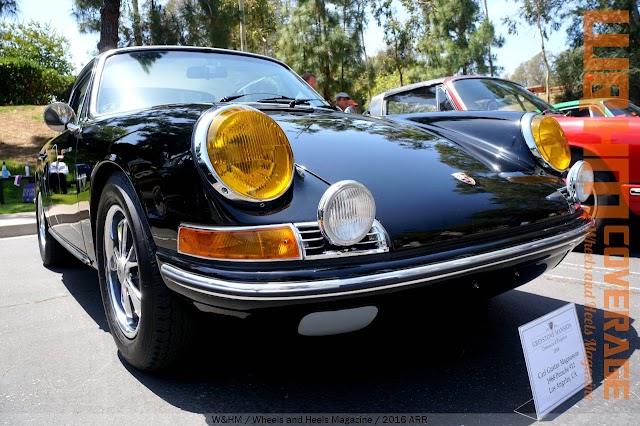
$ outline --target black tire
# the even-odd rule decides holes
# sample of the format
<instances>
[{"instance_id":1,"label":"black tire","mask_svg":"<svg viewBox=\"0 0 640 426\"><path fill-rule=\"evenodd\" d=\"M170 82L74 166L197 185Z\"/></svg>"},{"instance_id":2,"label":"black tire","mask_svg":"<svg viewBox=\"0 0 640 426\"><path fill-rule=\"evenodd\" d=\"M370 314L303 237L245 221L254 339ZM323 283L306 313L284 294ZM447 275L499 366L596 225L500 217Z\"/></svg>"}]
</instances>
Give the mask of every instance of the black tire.
<instances>
[{"instance_id":1,"label":"black tire","mask_svg":"<svg viewBox=\"0 0 640 426\"><path fill-rule=\"evenodd\" d=\"M36 215L38 243L40 255L44 266L49 267L54 267L69 264L72 259L72 255L49 233L49 226L44 211L41 192L37 190L36 197Z\"/></svg>"},{"instance_id":2,"label":"black tire","mask_svg":"<svg viewBox=\"0 0 640 426\"><path fill-rule=\"evenodd\" d=\"M109 178L102 192L97 211L96 236L96 249L100 286L105 312L112 335L123 358L136 368L147 371L155 371L170 365L188 341L190 325L190 310L171 293L164 283L160 275L148 225L131 184L124 175L118 173Z\"/></svg>"}]
</instances>

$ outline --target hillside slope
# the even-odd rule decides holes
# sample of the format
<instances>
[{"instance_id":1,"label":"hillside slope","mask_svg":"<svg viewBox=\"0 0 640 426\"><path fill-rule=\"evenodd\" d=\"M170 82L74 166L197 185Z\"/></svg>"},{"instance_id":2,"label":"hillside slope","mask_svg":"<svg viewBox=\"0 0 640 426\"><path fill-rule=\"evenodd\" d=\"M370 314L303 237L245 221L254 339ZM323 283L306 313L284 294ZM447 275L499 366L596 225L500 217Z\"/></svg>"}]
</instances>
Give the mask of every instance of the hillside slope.
<instances>
[{"instance_id":1,"label":"hillside slope","mask_svg":"<svg viewBox=\"0 0 640 426\"><path fill-rule=\"evenodd\" d=\"M43 112L46 106L24 105L26 106L0 106L0 161L12 160L20 164L26 164L35 165L38 152L45 142L57 134L48 128L43 120Z\"/></svg>"}]
</instances>

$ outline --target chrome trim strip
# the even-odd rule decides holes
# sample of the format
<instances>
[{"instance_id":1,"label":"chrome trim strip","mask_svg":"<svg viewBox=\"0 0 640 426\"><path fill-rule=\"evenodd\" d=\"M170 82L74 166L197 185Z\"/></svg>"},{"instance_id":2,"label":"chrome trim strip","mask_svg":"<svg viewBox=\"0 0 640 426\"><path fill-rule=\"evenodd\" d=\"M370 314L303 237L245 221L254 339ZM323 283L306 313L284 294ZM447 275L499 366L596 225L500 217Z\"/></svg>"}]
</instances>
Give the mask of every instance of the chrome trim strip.
<instances>
[{"instance_id":1,"label":"chrome trim strip","mask_svg":"<svg viewBox=\"0 0 640 426\"><path fill-rule=\"evenodd\" d=\"M82 252L82 251L71 244L56 232L54 228L48 228L48 233L52 236L68 251L82 262L87 265L91 265L91 261L89 257Z\"/></svg>"},{"instance_id":2,"label":"chrome trim strip","mask_svg":"<svg viewBox=\"0 0 640 426\"><path fill-rule=\"evenodd\" d=\"M386 232L380 223L375 219L367 235L368 236L373 235L377 237L373 240L360 241L349 247L344 248L345 251L329 250L323 249L325 240L321 237L317 238L305 238L302 234L322 233L317 222L303 222L278 224L255 226L237 226L223 227L182 222L179 227L208 231L253 231L263 229L270 229L284 227L289 227L293 230L299 250L300 256L296 259L269 259L267 258L259 260L251 259L236 259L216 258L200 256L185 252L179 249L179 241L178 244L178 253L201 259L229 262L279 262L297 260L313 260L368 255L388 252L389 249L386 238ZM308 247L309 242L323 242L322 247ZM368 249L364 248L358 248L357 245L376 245L377 247ZM308 251L316 249L324 252L317 254L309 254ZM313 228L308 230L300 230L302 229Z\"/></svg>"},{"instance_id":3,"label":"chrome trim strip","mask_svg":"<svg viewBox=\"0 0 640 426\"><path fill-rule=\"evenodd\" d=\"M565 246L568 250L582 242L586 237L588 230L592 225L591 221L581 227L565 233L540 240L483 254L400 270L352 278L287 282L238 282L204 276L188 272L166 263L161 266L161 274L164 279L185 288L205 294L218 297L237 300L276 301L334 298L340 296L365 293L407 286L454 276L490 266L498 265ZM367 288L349 290L350 286L360 285L367 282ZM308 293L294 296L287 296L288 293ZM329 294L318 294L318 292L334 291ZM431 276L422 276L436 273Z\"/></svg>"},{"instance_id":4,"label":"chrome trim strip","mask_svg":"<svg viewBox=\"0 0 640 426\"><path fill-rule=\"evenodd\" d=\"M640 188L630 188L629 193L633 196L640 196Z\"/></svg>"},{"instance_id":5,"label":"chrome trim strip","mask_svg":"<svg viewBox=\"0 0 640 426\"><path fill-rule=\"evenodd\" d=\"M325 247L322 253L316 254L308 254L309 250L318 249L315 247L307 247L304 243L316 241L325 241L325 238L316 239L304 238L303 233L310 233L317 232L322 233L317 222L302 222L294 223L294 227L298 230L301 240L305 260L315 260L337 258L342 258L356 256L385 253L389 251L386 232L378 220L375 219L367 235L378 235L379 239L364 241L360 241L349 247L344 247L344 251L330 250ZM378 247L367 249L357 247L357 246L367 244L372 245L376 244ZM306 231L300 231L301 228L309 228L312 227L315 229Z\"/></svg>"}]
</instances>

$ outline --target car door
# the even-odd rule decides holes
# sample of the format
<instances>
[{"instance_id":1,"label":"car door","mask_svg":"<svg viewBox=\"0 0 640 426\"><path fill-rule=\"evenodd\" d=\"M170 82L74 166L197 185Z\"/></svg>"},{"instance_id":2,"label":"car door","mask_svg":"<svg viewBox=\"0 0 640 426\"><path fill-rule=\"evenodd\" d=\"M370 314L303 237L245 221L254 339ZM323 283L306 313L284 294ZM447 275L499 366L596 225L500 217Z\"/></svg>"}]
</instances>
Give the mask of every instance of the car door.
<instances>
[{"instance_id":1,"label":"car door","mask_svg":"<svg viewBox=\"0 0 640 426\"><path fill-rule=\"evenodd\" d=\"M80 224L81 218L78 204L80 200L79 196L83 189L82 170L78 171L77 156L77 150L78 134L72 131L67 131L56 140L57 158L49 164L50 187L54 190L51 196L50 213L52 217L51 224L52 229L69 244L86 254L86 249ZM85 70L79 78L78 83L71 95L69 104L76 113L76 125L83 121L83 106L88 90L91 74L90 70Z\"/></svg>"}]
</instances>

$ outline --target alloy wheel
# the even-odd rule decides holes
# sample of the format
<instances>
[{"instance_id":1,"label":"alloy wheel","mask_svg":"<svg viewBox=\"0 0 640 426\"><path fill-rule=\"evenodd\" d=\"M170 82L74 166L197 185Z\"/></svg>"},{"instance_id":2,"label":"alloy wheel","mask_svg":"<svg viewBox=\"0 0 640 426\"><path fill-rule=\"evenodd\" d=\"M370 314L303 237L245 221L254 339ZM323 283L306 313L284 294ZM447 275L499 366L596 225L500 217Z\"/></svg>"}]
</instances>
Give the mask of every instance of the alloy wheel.
<instances>
[{"instance_id":1,"label":"alloy wheel","mask_svg":"<svg viewBox=\"0 0 640 426\"><path fill-rule=\"evenodd\" d=\"M137 335L141 316L141 293L138 260L134 238L130 225L124 212L118 205L112 205L109 209L105 218L104 239L105 273L111 305L119 328L126 337L132 339Z\"/></svg>"}]
</instances>

